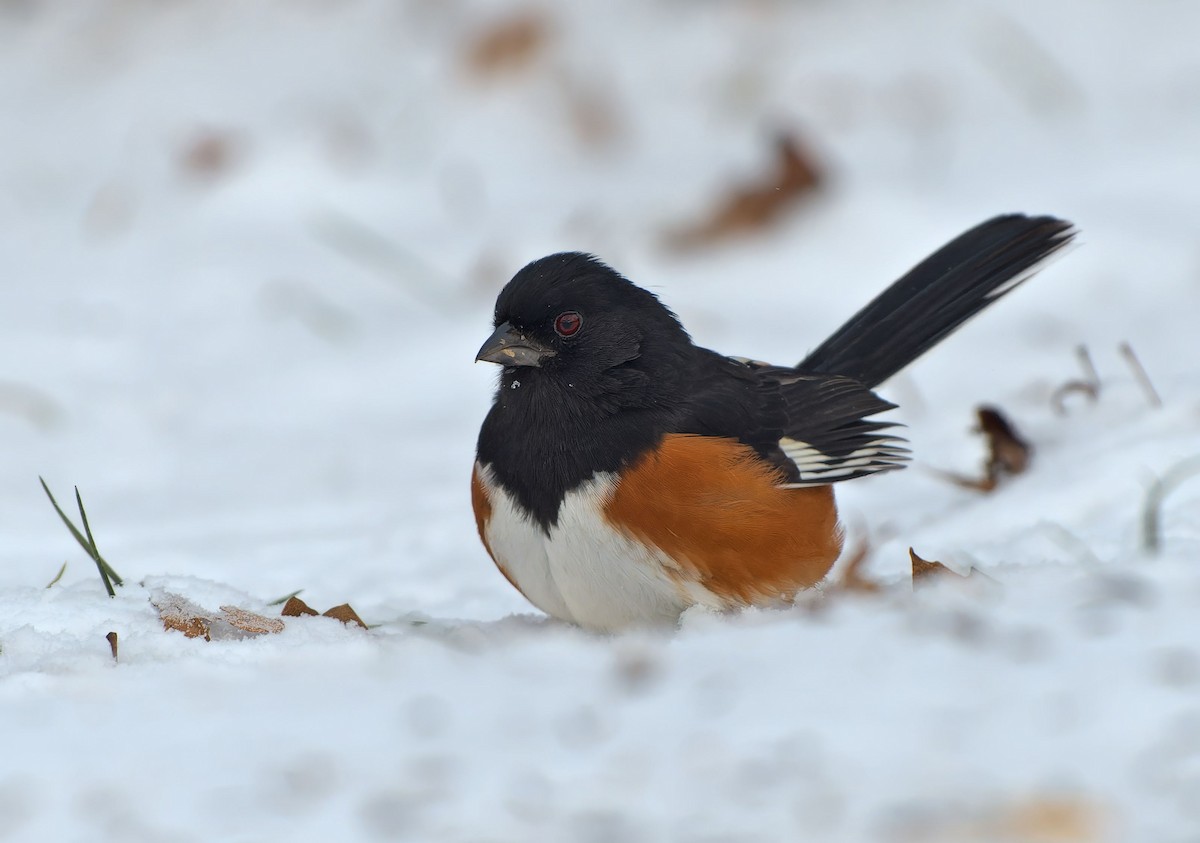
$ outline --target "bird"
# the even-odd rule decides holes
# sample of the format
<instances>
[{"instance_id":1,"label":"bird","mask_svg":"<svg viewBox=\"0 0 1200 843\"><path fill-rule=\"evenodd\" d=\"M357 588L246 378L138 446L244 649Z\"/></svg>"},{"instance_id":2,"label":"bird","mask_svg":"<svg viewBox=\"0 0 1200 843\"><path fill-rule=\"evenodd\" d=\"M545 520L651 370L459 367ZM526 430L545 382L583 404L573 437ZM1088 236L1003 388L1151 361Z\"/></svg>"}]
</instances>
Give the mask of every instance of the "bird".
<instances>
[{"instance_id":1,"label":"bird","mask_svg":"<svg viewBox=\"0 0 1200 843\"><path fill-rule=\"evenodd\" d=\"M1056 217L1009 214L988 219L947 242L884 290L796 365L776 365L722 354L695 344L675 314L657 298L591 254L567 251L535 260L518 271L496 296L492 331L475 358L501 366L494 398L480 429L471 481L472 508L481 542L501 573L530 603L551 617L600 633L677 624L683 612L697 606L716 612L792 604L798 594L822 584L844 545L832 485L904 467L910 455L892 423L876 416L897 407L873 391L976 314L1023 283L1076 236L1074 225Z\"/></svg>"}]
</instances>

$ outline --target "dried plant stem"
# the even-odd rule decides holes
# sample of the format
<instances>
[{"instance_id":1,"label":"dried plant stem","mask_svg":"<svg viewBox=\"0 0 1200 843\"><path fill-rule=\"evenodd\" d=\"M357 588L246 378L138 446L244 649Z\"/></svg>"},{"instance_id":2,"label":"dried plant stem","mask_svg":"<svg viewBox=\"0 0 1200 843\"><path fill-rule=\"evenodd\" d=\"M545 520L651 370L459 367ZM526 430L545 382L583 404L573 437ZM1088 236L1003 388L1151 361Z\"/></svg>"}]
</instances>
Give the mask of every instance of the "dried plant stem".
<instances>
[{"instance_id":1,"label":"dried plant stem","mask_svg":"<svg viewBox=\"0 0 1200 843\"><path fill-rule=\"evenodd\" d=\"M1150 484L1145 495L1142 513L1142 547L1148 554L1156 555L1161 547L1161 511L1164 500L1171 492L1188 479L1200 474L1200 454L1175 464L1160 478L1154 478Z\"/></svg>"},{"instance_id":2,"label":"dried plant stem","mask_svg":"<svg viewBox=\"0 0 1200 843\"><path fill-rule=\"evenodd\" d=\"M1080 344L1076 349L1076 355L1085 376L1085 381L1095 386L1098 392L1100 383L1100 379L1091 357L1089 350L1086 345Z\"/></svg>"},{"instance_id":3,"label":"dried plant stem","mask_svg":"<svg viewBox=\"0 0 1200 843\"><path fill-rule=\"evenodd\" d=\"M1161 408L1163 403L1161 398L1150 379L1144 367L1129 343L1123 341L1118 345L1118 350L1130 367L1152 406L1156 408Z\"/></svg>"},{"instance_id":4,"label":"dried plant stem","mask_svg":"<svg viewBox=\"0 0 1200 843\"><path fill-rule=\"evenodd\" d=\"M1100 381L1099 376L1086 345L1080 344L1076 349L1076 356L1084 375L1083 379L1069 381L1058 388L1053 394L1051 400L1056 412L1060 415L1066 415L1067 411L1065 400L1068 395L1075 393L1085 394L1093 404L1097 400L1100 392Z\"/></svg>"}]
</instances>

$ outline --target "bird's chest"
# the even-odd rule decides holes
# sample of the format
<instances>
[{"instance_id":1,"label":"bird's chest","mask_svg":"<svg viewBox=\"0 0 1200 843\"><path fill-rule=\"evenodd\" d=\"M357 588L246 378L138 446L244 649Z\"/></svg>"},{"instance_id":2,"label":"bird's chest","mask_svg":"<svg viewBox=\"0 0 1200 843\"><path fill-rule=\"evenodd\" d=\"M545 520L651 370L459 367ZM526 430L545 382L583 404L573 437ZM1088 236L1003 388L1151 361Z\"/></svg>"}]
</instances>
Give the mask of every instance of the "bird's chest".
<instances>
[{"instance_id":1,"label":"bird's chest","mask_svg":"<svg viewBox=\"0 0 1200 843\"><path fill-rule=\"evenodd\" d=\"M501 570L532 603L552 616L593 629L613 630L635 625L674 622L689 603L673 572L671 560L658 550L632 538L608 521L604 511L615 490L615 476L603 472L565 494L555 524L546 530L525 512L517 501L491 478L488 468L475 467L490 509L480 528L491 554Z\"/></svg>"}]
</instances>

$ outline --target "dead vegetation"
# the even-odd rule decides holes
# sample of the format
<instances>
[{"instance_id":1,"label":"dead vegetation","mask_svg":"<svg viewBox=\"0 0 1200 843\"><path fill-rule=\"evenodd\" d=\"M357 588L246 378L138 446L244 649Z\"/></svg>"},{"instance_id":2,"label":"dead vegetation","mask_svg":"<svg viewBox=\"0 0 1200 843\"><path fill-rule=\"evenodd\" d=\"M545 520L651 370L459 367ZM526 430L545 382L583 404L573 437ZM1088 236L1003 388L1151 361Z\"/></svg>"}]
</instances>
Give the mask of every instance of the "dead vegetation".
<instances>
[{"instance_id":1,"label":"dead vegetation","mask_svg":"<svg viewBox=\"0 0 1200 843\"><path fill-rule=\"evenodd\" d=\"M475 78L489 78L517 73L529 67L546 48L550 40L551 26L545 15L535 10L526 9L517 11L493 21L479 31L469 40L463 56L463 64Z\"/></svg>"},{"instance_id":2,"label":"dead vegetation","mask_svg":"<svg viewBox=\"0 0 1200 843\"><path fill-rule=\"evenodd\" d=\"M973 431L985 436L988 452L981 477L973 477L949 471L935 470L938 475L960 487L986 493L992 492L1006 479L1022 474L1029 468L1033 452L1032 446L1018 433L1014 425L998 407L985 405L976 409L977 423Z\"/></svg>"},{"instance_id":3,"label":"dead vegetation","mask_svg":"<svg viewBox=\"0 0 1200 843\"><path fill-rule=\"evenodd\" d=\"M852 593L876 595L896 592L898 586L902 589L903 583L894 586L888 586L866 573L866 564L872 553L871 543L864 536L849 554L847 561L842 567L841 575L832 589L833 593ZM911 546L908 550L910 566L910 581L912 589L943 576L948 576L963 580L973 578L978 572L972 567L965 576L956 572L939 562L927 560L920 557Z\"/></svg>"},{"instance_id":4,"label":"dead vegetation","mask_svg":"<svg viewBox=\"0 0 1200 843\"><path fill-rule=\"evenodd\" d=\"M217 611L208 610L179 594L159 589L150 589L149 601L157 611L166 631L178 631L190 638L203 638L207 641L238 639L281 632L285 627L284 621L231 605L221 605ZM76 501L83 529L79 529L61 509L44 479L39 478L42 487L64 525L96 565L107 593L111 598L116 596L114 587L124 586L124 581L99 553L80 494L76 487ZM323 616L366 629L366 625L349 604L341 604L323 612ZM319 614L296 597L297 591L286 598L280 615L287 617ZM106 635L114 661L118 656L118 633L113 631ZM60 581L66 569L65 561L56 575L45 588L50 588Z\"/></svg>"},{"instance_id":5,"label":"dead vegetation","mask_svg":"<svg viewBox=\"0 0 1200 843\"><path fill-rule=\"evenodd\" d=\"M1068 411L1067 398L1072 395L1083 395L1093 404L1099 400L1102 386L1101 379L1087 347L1081 344L1076 349L1076 355L1083 374L1081 378L1068 380L1056 389L1051 395L1051 404L1058 415L1066 415ZM1123 341L1117 345L1118 353L1129 368L1151 407L1157 409L1163 406L1162 398L1153 384L1147 371L1129 342Z\"/></svg>"},{"instance_id":6,"label":"dead vegetation","mask_svg":"<svg viewBox=\"0 0 1200 843\"><path fill-rule=\"evenodd\" d=\"M820 187L825 179L822 170L796 133L781 133L776 137L772 151L771 171L755 179L729 185L707 213L702 214L700 220L669 227L664 235L664 243L671 250L681 252L693 251L766 229L774 225L803 199Z\"/></svg>"}]
</instances>

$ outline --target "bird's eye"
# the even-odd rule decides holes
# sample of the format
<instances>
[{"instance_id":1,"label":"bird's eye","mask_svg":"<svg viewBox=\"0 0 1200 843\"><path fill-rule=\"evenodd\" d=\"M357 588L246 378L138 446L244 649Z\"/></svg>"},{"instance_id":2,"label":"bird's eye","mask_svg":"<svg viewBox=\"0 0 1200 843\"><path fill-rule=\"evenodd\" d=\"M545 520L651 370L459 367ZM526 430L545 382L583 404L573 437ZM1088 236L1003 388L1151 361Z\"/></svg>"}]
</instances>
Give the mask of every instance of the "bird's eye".
<instances>
[{"instance_id":1,"label":"bird's eye","mask_svg":"<svg viewBox=\"0 0 1200 843\"><path fill-rule=\"evenodd\" d=\"M574 311L567 311L557 316L554 323L555 330L561 337L569 337L575 335L579 331L582 326L583 319L579 313Z\"/></svg>"}]
</instances>

